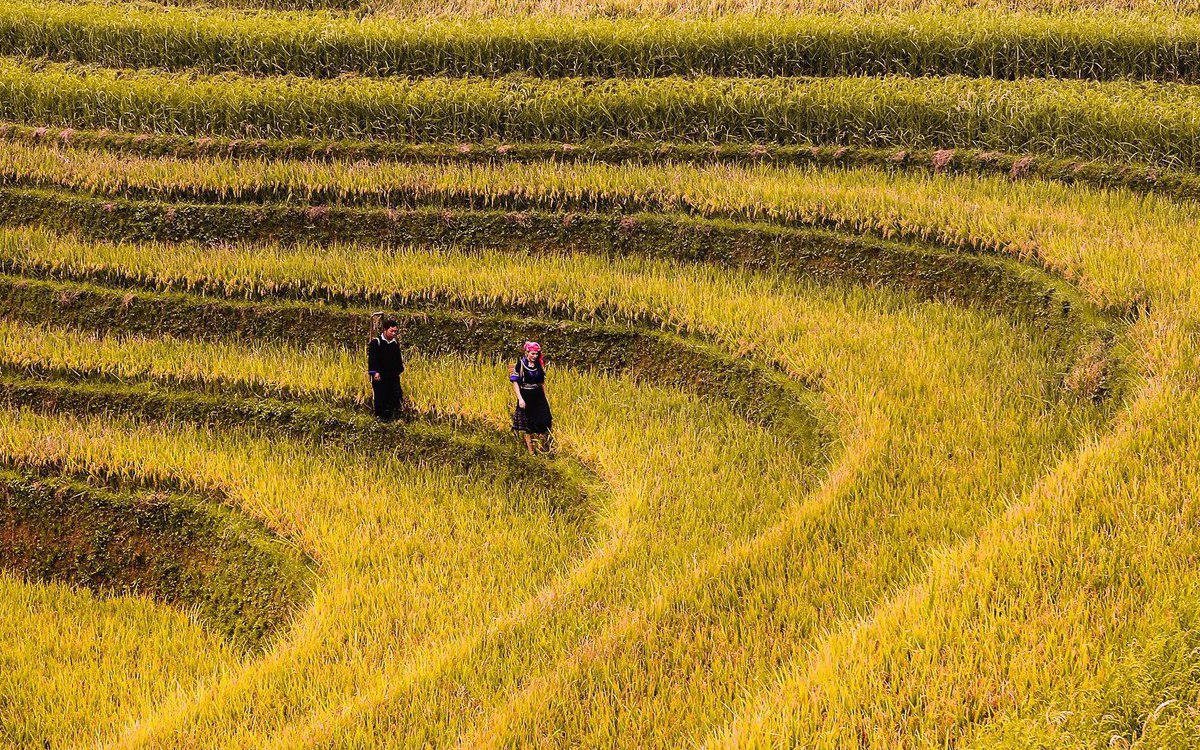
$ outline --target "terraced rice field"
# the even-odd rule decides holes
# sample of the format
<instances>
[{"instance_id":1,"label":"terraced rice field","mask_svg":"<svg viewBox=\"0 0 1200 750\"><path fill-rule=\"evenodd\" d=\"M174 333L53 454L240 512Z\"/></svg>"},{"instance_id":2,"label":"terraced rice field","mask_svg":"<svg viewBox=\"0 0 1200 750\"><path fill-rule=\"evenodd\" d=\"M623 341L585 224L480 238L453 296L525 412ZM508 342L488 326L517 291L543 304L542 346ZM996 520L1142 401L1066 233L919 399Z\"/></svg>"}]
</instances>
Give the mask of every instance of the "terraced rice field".
<instances>
[{"instance_id":1,"label":"terraced rice field","mask_svg":"<svg viewBox=\"0 0 1200 750\"><path fill-rule=\"evenodd\" d=\"M1200 101L1200 21L1187 4L790 3L524 4L497 18L486 0L361 6L349 1L195 4L12 0L0 15L0 748L1192 748L1200 742ZM552 454L528 457L510 434L509 366L526 338L546 346L556 430ZM412 414L397 425L373 420L363 349L376 311L400 320Z\"/></svg>"}]
</instances>

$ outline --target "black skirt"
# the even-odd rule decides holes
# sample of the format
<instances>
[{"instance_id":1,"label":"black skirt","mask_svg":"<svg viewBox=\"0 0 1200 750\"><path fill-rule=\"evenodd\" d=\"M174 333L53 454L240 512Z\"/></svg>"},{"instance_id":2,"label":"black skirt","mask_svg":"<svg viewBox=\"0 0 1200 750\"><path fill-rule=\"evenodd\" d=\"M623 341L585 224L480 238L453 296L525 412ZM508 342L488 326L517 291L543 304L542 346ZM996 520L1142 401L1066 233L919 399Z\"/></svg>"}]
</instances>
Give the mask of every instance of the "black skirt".
<instances>
[{"instance_id":1,"label":"black skirt","mask_svg":"<svg viewBox=\"0 0 1200 750\"><path fill-rule=\"evenodd\" d=\"M523 409L518 405L513 411L512 430L534 434L546 434L550 432L552 425L552 417L549 405L543 389L539 387L535 389L521 390L521 394L527 406Z\"/></svg>"}]
</instances>

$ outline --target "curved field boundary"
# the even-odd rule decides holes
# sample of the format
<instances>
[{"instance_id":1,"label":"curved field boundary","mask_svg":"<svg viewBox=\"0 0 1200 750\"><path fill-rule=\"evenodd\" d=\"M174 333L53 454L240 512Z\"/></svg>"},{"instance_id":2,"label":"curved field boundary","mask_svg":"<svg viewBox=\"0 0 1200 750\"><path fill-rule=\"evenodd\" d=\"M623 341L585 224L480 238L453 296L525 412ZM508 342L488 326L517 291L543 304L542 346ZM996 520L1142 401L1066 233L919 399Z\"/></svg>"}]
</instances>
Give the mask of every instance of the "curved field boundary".
<instances>
[{"instance_id":1,"label":"curved field boundary","mask_svg":"<svg viewBox=\"0 0 1200 750\"><path fill-rule=\"evenodd\" d=\"M606 212L615 213L685 213L702 217L752 221L766 215L773 224L789 225L787 218L712 205L705 200L656 185L670 178L660 175L651 183L635 188L613 183L613 175L621 176L621 168L587 172L592 160L522 159L511 161L409 160L362 166L366 174L355 178L357 164L287 159L275 161L235 161L216 156L205 170L206 161L151 156L144 159L127 159L110 152L75 147L14 145L8 153L0 154L0 187L62 190L124 199L220 204L260 204L321 205L407 209L426 207L481 210ZM776 162L750 158L748 169L797 168L789 177L802 181L807 175L798 168L805 164L851 168L862 165L835 156L831 162L780 159ZM926 167L932 171L948 172L956 151L934 151L926 165L906 152L893 152L887 162L888 167ZM538 190L540 180L564 180L570 163L578 164L591 178L561 185L558 190ZM652 166L635 165L624 170L634 174L640 169L666 171L687 160L664 159ZM1025 167L1015 161L1006 172L1023 175ZM963 157L959 171L970 171L970 157ZM625 160L612 160L617 166L627 166ZM721 163L738 163L734 158Z\"/></svg>"},{"instance_id":2,"label":"curved field boundary","mask_svg":"<svg viewBox=\"0 0 1200 750\"><path fill-rule=\"evenodd\" d=\"M0 141L29 145L49 143L145 156L190 159L210 158L435 163L492 164L558 161L569 163L647 164L759 164L837 168L879 167L916 172L977 175L1005 175L1015 179L1039 179L1105 188L1120 188L1184 199L1200 199L1200 174L1126 162L1084 161L1035 155L971 149L912 149L845 146L754 144L699 144L683 142L630 141L593 144L479 142L454 144L336 140L211 138L157 133L129 133L27 125L0 121Z\"/></svg>"},{"instance_id":3,"label":"curved field boundary","mask_svg":"<svg viewBox=\"0 0 1200 750\"><path fill-rule=\"evenodd\" d=\"M146 595L162 602L194 611L201 622L247 650L260 650L308 600L316 566L304 554L212 493L183 488L72 476L42 468L2 466L0 470L0 566L36 581L59 581L101 593Z\"/></svg>"},{"instance_id":4,"label":"curved field boundary","mask_svg":"<svg viewBox=\"0 0 1200 750\"><path fill-rule=\"evenodd\" d=\"M513 356L522 341L534 338L546 344L555 364L623 376L720 400L748 421L771 427L798 444L820 445L828 441L815 414L818 409L811 388L761 364L732 356L698 336L682 336L644 326L577 322L554 310L520 305L472 310L449 304L415 306L404 300L344 299L341 304L319 304L299 299L249 300L149 288L132 279L112 274L103 278L76 276L77 284L0 276L0 293L6 300L3 318L32 323L62 324L99 333L130 333L153 336L169 332L175 336L205 340L267 340L350 348L366 346L371 311L386 305L402 326L402 342L431 356L455 354L495 359ZM117 283L116 287L97 286L94 281Z\"/></svg>"},{"instance_id":5,"label":"curved field boundary","mask_svg":"<svg viewBox=\"0 0 1200 750\"><path fill-rule=\"evenodd\" d=\"M0 6L0 53L121 67L330 78L348 74L368 76L496 76L517 73L540 77L653 77L696 74L737 77L803 76L960 75L1006 79L1045 77L1069 79L1200 82L1200 20L1186 16L1159 17L1082 13L1056 15L972 12L883 15L826 15L744 16L697 19L537 18L409 22L279 13L252 14L170 8L162 10L103 4L17 1Z\"/></svg>"},{"instance_id":6,"label":"curved field boundary","mask_svg":"<svg viewBox=\"0 0 1200 750\"><path fill-rule=\"evenodd\" d=\"M269 428L271 435L282 435L321 446L337 445L340 449L369 455L383 453L392 458L448 466L468 474L483 471L517 485L536 479L538 487L545 487L550 510L582 520L586 515L593 484L585 469L573 463L526 456L493 431L419 415L399 423L383 424L358 410L296 395L286 401L261 394L247 395L219 384L173 380L117 379L100 373L72 372L0 362L0 404L52 414L68 413L80 416L124 416L155 421L171 420L231 429L250 427Z\"/></svg>"},{"instance_id":7,"label":"curved field boundary","mask_svg":"<svg viewBox=\"0 0 1200 750\"><path fill-rule=\"evenodd\" d=\"M286 204L178 203L111 198L67 191L0 187L0 223L63 229L106 240L231 242L235 241L352 242L491 248L508 251L558 253L569 251L645 257L682 262L704 262L734 268L763 269L817 280L891 286L929 298L981 305L996 312L1034 319L1040 326L1061 331L1082 327L1107 327L1104 317L1141 313L1141 308L1097 312L1072 286L1041 269L989 252L961 252L988 248L943 249L909 237L902 241L877 239L821 227L788 226L691 217L679 214L616 214L530 210L515 211L455 209L437 206L404 210ZM325 290L336 300L338 290Z\"/></svg>"},{"instance_id":8,"label":"curved field boundary","mask_svg":"<svg viewBox=\"0 0 1200 750\"><path fill-rule=\"evenodd\" d=\"M1120 382L1120 364L1112 352L1118 315L1138 314L1141 310L1098 311L1069 284L1043 270L993 254L940 251L929 246L868 239L825 231L667 216L449 211L442 209L393 210L272 206L225 204L199 205L100 199L88 195L0 188L0 223L35 224L115 240L272 240L353 241L487 247L516 252L581 252L640 256L794 274L822 282L886 285L933 299L976 305L1033 325L1055 343L1064 365L1064 381L1079 367L1098 371L1087 379L1087 395L1103 398ZM336 289L319 290L322 298L353 305L404 306L403 299L348 299ZM0 269L11 273L73 277L60 271L6 261ZM530 327L508 327L509 340L495 340L495 351L509 351ZM72 280L124 285L138 281L111 273ZM547 339L570 347L569 338L543 328ZM603 359L592 346L583 361ZM761 419L770 409L741 412Z\"/></svg>"},{"instance_id":9,"label":"curved field boundary","mask_svg":"<svg viewBox=\"0 0 1200 750\"><path fill-rule=\"evenodd\" d=\"M231 137L467 141L494 139L520 141L690 140L704 142L851 144L885 148L971 148L1017 152L1032 150L1058 156L1138 161L1162 167L1200 169L1200 88L1175 84L1041 80L1002 81L965 78L770 78L536 79L528 77L320 80L282 76L263 79L226 74L215 76L108 69L50 63L32 65L8 57L0 60L0 118L20 122Z\"/></svg>"}]
</instances>

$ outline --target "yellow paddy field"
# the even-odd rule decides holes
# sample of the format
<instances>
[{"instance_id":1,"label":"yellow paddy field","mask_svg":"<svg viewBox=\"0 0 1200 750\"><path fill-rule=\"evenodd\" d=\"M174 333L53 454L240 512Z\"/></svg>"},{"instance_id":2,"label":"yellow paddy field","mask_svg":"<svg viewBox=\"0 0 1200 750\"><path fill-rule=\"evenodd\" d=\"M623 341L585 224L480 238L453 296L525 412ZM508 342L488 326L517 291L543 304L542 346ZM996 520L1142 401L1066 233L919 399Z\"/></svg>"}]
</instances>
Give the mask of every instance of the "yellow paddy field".
<instances>
[{"instance_id":1,"label":"yellow paddy field","mask_svg":"<svg viewBox=\"0 0 1200 750\"><path fill-rule=\"evenodd\" d=\"M361 4L351 0L201 4L13 0L0 18L0 748L1193 748L1200 740L1200 20L1186 4L767 3L528 3L497 17L490 2ZM526 338L545 345L555 426L553 452L530 458L511 434L509 368ZM376 312L400 320L410 415L390 426L372 419L364 350Z\"/></svg>"}]
</instances>

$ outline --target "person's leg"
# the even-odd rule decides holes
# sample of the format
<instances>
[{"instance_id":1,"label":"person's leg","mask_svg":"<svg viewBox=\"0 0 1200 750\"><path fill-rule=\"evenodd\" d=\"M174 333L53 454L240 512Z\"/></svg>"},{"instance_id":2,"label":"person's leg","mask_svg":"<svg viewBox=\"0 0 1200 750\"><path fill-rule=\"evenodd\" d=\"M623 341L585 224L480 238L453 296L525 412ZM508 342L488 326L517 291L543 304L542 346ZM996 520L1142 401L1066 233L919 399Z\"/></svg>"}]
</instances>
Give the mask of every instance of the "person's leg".
<instances>
[{"instance_id":1,"label":"person's leg","mask_svg":"<svg viewBox=\"0 0 1200 750\"><path fill-rule=\"evenodd\" d=\"M532 435L528 432L524 432L523 435L526 446L528 451L530 455L535 455L535 451L534 446Z\"/></svg>"},{"instance_id":2,"label":"person's leg","mask_svg":"<svg viewBox=\"0 0 1200 750\"><path fill-rule=\"evenodd\" d=\"M391 407L391 415L393 420L398 419L402 416L401 408L402 406L402 394L399 376L393 382Z\"/></svg>"},{"instance_id":3,"label":"person's leg","mask_svg":"<svg viewBox=\"0 0 1200 750\"><path fill-rule=\"evenodd\" d=\"M387 421L387 391L385 383L381 381L372 381L373 395L373 407L376 418L382 421Z\"/></svg>"},{"instance_id":4,"label":"person's leg","mask_svg":"<svg viewBox=\"0 0 1200 750\"><path fill-rule=\"evenodd\" d=\"M383 416L380 417L385 421L392 421L396 419L398 415L400 388L398 379L383 381Z\"/></svg>"}]
</instances>

